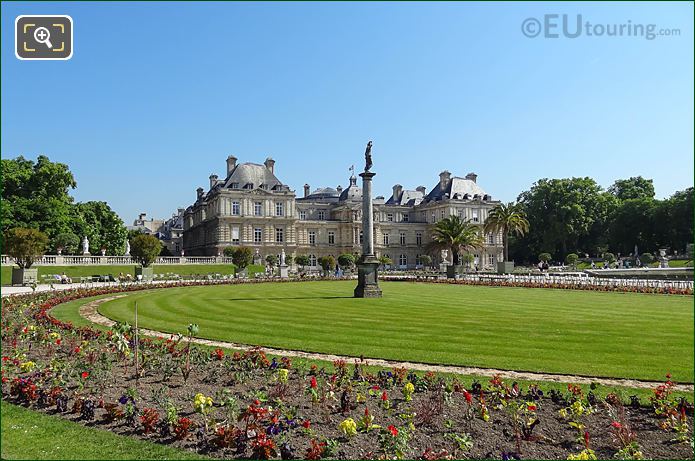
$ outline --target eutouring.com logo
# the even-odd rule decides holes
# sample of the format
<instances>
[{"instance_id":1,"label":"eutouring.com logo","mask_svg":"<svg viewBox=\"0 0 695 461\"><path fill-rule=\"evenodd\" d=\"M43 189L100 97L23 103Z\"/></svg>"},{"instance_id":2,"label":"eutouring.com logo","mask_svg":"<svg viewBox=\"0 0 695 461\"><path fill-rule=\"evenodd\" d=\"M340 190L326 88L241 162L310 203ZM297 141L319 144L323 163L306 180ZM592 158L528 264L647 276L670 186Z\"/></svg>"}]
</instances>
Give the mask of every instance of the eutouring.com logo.
<instances>
[{"instance_id":1,"label":"eutouring.com logo","mask_svg":"<svg viewBox=\"0 0 695 461\"><path fill-rule=\"evenodd\" d=\"M636 24L629 20L624 23L594 23L588 20L584 20L581 14L576 15L558 14L546 14L539 18L530 17L521 22L521 31L526 37L533 38L539 37L552 39L563 38L575 39L581 37L632 37L643 38L647 40L653 40L658 37L673 36L680 36L680 29L674 28L660 28L654 24Z\"/></svg>"}]
</instances>

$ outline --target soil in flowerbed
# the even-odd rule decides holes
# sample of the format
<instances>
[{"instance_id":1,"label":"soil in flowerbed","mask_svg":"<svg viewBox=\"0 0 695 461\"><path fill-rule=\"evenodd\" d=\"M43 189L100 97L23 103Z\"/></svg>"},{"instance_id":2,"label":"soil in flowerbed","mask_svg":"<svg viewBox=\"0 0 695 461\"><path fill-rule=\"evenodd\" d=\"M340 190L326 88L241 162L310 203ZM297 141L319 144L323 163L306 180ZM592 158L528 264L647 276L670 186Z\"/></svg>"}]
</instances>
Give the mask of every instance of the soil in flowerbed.
<instances>
[{"instance_id":1,"label":"soil in flowerbed","mask_svg":"<svg viewBox=\"0 0 695 461\"><path fill-rule=\"evenodd\" d=\"M91 340L78 351L73 343L68 346L20 340L19 344L3 340L3 351L23 350L26 357L20 361L54 365L21 373L21 363L15 363L17 374L11 374L13 359L3 359L3 399L93 427L190 450L220 458L347 459L405 458L564 459L590 448L599 459L613 458L624 445L619 438L634 442L645 459L692 459L692 406L668 400L668 385L662 389L670 414L658 416L653 408L619 401L618 397L597 401L570 385L567 392L544 395L534 387L523 389L499 379L465 388L454 380L445 380L433 374L420 376L398 369L373 375L363 371L364 362L354 364L338 363L328 368L293 366L288 359L268 361L261 349L229 357L220 351L192 348L189 379L183 380L186 344L154 341L143 348L143 376L135 383L133 361L118 355L113 341ZM38 387L27 390L27 381ZM348 429L350 417L356 426Z\"/></svg>"}]
</instances>

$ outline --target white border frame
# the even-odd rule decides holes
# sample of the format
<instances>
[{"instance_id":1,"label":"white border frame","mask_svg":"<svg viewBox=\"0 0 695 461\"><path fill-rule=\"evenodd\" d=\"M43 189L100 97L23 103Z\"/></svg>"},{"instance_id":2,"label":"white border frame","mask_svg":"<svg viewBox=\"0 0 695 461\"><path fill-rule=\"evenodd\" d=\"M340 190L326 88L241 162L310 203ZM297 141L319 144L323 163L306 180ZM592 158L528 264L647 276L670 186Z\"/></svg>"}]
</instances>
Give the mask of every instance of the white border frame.
<instances>
[{"instance_id":1,"label":"white border frame","mask_svg":"<svg viewBox=\"0 0 695 461\"><path fill-rule=\"evenodd\" d=\"M20 15L16 17L14 31L15 55L19 60L36 61L47 61L68 60L72 58L74 51L74 22L71 16L67 15L51 14L45 14L43 15ZM67 18L70 22L71 27L70 29L71 33L70 37L71 43L71 51L69 55L65 57L49 58L28 58L22 57L17 53L18 48L17 37L18 39L17 27L18 23L21 18L26 18L28 17L38 17L42 18L51 17L58 17Z\"/></svg>"}]
</instances>

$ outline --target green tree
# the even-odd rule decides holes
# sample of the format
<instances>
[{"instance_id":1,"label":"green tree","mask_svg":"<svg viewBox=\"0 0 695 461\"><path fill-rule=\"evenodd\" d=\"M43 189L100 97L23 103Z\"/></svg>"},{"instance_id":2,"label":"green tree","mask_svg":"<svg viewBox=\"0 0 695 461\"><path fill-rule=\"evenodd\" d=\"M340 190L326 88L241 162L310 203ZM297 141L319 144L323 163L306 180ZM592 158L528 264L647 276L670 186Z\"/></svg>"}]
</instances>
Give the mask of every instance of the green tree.
<instances>
[{"instance_id":1,"label":"green tree","mask_svg":"<svg viewBox=\"0 0 695 461\"><path fill-rule=\"evenodd\" d=\"M612 194L605 193L592 178L541 179L534 184L530 190L522 192L518 198L523 207L531 228L524 238L515 239L514 244L528 259L535 253L548 250L563 257L570 252L593 252L597 246L602 244L601 239L607 232L608 219L616 200Z\"/></svg>"},{"instance_id":2,"label":"green tree","mask_svg":"<svg viewBox=\"0 0 695 461\"><path fill-rule=\"evenodd\" d=\"M353 267L355 263L355 257L353 254L349 253L340 254L337 261L340 267L344 269L349 269Z\"/></svg>"},{"instance_id":3,"label":"green tree","mask_svg":"<svg viewBox=\"0 0 695 461\"><path fill-rule=\"evenodd\" d=\"M243 246L238 247L231 247L225 248L225 255L229 255L228 254L227 250L231 249L230 255L232 259L232 263L237 267L237 271L242 271L248 267L252 263L253 259L253 252L251 248Z\"/></svg>"},{"instance_id":4,"label":"green tree","mask_svg":"<svg viewBox=\"0 0 695 461\"><path fill-rule=\"evenodd\" d=\"M470 268L472 263L474 262L475 258L473 254L469 253L466 253L462 255L461 260L462 258L462 263L464 263L469 270Z\"/></svg>"},{"instance_id":5,"label":"green tree","mask_svg":"<svg viewBox=\"0 0 695 461\"><path fill-rule=\"evenodd\" d=\"M294 260L294 257L290 254L286 254L285 259L285 264L289 266L293 264Z\"/></svg>"},{"instance_id":6,"label":"green tree","mask_svg":"<svg viewBox=\"0 0 695 461\"><path fill-rule=\"evenodd\" d=\"M489 212L485 225L485 232L494 234L501 232L503 237L504 253L505 261L509 261L508 238L510 234L514 234L522 236L529 231L529 223L522 205L518 203L511 202L507 204L500 204L496 206Z\"/></svg>"},{"instance_id":7,"label":"green tree","mask_svg":"<svg viewBox=\"0 0 695 461\"><path fill-rule=\"evenodd\" d=\"M615 181L613 185L608 188L608 192L612 194L621 201L635 199L653 199L655 195L655 192L652 179L646 179L640 176L624 179L620 179Z\"/></svg>"},{"instance_id":8,"label":"green tree","mask_svg":"<svg viewBox=\"0 0 695 461\"><path fill-rule=\"evenodd\" d=\"M431 251L438 251L442 249L446 249L452 251L454 265L460 265L459 257L460 253L483 247L483 238L480 232L479 227L471 223L456 216L451 216L437 222L434 227L432 234L432 241L428 246Z\"/></svg>"},{"instance_id":9,"label":"green tree","mask_svg":"<svg viewBox=\"0 0 695 461\"><path fill-rule=\"evenodd\" d=\"M141 234L133 238L130 242L131 250L130 252L132 257L143 267L148 267L155 262L160 253L162 244L157 238L151 235Z\"/></svg>"},{"instance_id":10,"label":"green tree","mask_svg":"<svg viewBox=\"0 0 695 461\"><path fill-rule=\"evenodd\" d=\"M76 182L67 165L50 161L45 155L39 155L36 163L21 156L14 159L1 159L2 179L2 201L1 214L3 231L16 227L32 227L37 228L52 238L61 233L71 231L75 218L73 210L73 199L68 192L76 187Z\"/></svg>"},{"instance_id":11,"label":"green tree","mask_svg":"<svg viewBox=\"0 0 695 461\"><path fill-rule=\"evenodd\" d=\"M550 253L544 252L542 254L541 252L538 256L539 261L546 263L550 261L552 259L552 255Z\"/></svg>"},{"instance_id":12,"label":"green tree","mask_svg":"<svg viewBox=\"0 0 695 461\"><path fill-rule=\"evenodd\" d=\"M57 252L57 249L60 248L63 254L67 254L69 255L78 253L77 252L80 244L80 240L78 236L71 232L64 232L55 236L51 241L51 248Z\"/></svg>"},{"instance_id":13,"label":"green tree","mask_svg":"<svg viewBox=\"0 0 695 461\"><path fill-rule=\"evenodd\" d=\"M306 255L296 255L295 258L295 263L299 266L300 266L302 271L310 264L310 260L308 256Z\"/></svg>"},{"instance_id":14,"label":"green tree","mask_svg":"<svg viewBox=\"0 0 695 461\"><path fill-rule=\"evenodd\" d=\"M42 232L36 229L26 228L15 228L8 230L5 234L5 248L8 255L12 257L20 268L30 268L33 263L44 254L48 241L48 237Z\"/></svg>"},{"instance_id":15,"label":"green tree","mask_svg":"<svg viewBox=\"0 0 695 461\"><path fill-rule=\"evenodd\" d=\"M572 267L576 269L576 266L579 259L578 255L574 253L571 253L565 256L565 263Z\"/></svg>"},{"instance_id":16,"label":"green tree","mask_svg":"<svg viewBox=\"0 0 695 461\"><path fill-rule=\"evenodd\" d=\"M659 202L649 198L638 198L623 201L613 213L609 229L609 245L611 250L626 254L632 253L635 245L639 248L652 249L659 245L659 240L665 240L666 236L662 235L660 239L657 235L656 220L659 210Z\"/></svg>"},{"instance_id":17,"label":"green tree","mask_svg":"<svg viewBox=\"0 0 695 461\"><path fill-rule=\"evenodd\" d=\"M109 206L106 202L98 201L91 201L76 204L77 213L81 219L76 225L77 235L87 236L90 242L90 248L98 249L105 248L107 253L111 255L122 255L125 251L125 242L128 237L128 232L122 220Z\"/></svg>"},{"instance_id":18,"label":"green tree","mask_svg":"<svg viewBox=\"0 0 695 461\"><path fill-rule=\"evenodd\" d=\"M610 252L604 252L602 256L603 260L609 263L610 264L614 263L616 260L616 258L614 254Z\"/></svg>"}]
</instances>

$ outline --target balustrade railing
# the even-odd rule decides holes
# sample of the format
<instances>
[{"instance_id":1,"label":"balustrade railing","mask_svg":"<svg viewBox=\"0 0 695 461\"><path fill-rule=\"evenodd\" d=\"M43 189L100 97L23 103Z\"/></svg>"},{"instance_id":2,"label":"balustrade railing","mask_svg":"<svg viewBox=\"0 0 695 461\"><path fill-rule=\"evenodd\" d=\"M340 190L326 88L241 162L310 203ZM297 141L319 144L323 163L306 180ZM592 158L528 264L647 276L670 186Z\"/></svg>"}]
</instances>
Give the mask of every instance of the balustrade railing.
<instances>
[{"instance_id":1,"label":"balustrade railing","mask_svg":"<svg viewBox=\"0 0 695 461\"><path fill-rule=\"evenodd\" d=\"M75 265L133 265L138 264L136 260L130 256L83 256L61 255L45 255L36 260L34 264L38 266L64 265L68 266ZM192 257L160 257L153 263L159 265L198 264L232 264L232 258L225 257L190 256ZM0 255L0 261L3 266L15 264L13 258L7 255Z\"/></svg>"}]
</instances>

